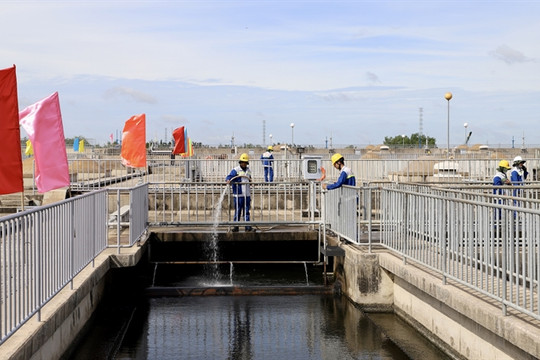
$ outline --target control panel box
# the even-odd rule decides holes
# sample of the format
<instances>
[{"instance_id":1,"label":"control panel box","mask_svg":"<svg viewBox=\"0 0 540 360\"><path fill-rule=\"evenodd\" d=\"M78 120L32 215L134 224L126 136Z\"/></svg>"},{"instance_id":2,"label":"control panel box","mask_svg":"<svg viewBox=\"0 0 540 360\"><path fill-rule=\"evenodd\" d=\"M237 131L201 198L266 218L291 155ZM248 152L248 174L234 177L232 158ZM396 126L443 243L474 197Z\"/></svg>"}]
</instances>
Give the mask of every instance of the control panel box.
<instances>
[{"instance_id":1,"label":"control panel box","mask_svg":"<svg viewBox=\"0 0 540 360\"><path fill-rule=\"evenodd\" d=\"M307 155L303 157L303 176L305 180L314 180L318 179L322 176L321 167L321 156L309 156Z\"/></svg>"}]
</instances>

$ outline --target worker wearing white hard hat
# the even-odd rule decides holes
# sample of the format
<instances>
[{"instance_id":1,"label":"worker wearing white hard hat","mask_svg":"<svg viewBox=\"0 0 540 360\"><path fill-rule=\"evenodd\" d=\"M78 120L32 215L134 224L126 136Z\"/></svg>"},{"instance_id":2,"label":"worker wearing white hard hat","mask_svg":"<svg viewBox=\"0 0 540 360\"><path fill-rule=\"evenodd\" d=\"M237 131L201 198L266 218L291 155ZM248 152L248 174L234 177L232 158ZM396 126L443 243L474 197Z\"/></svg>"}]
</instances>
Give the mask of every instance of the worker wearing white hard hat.
<instances>
[{"instance_id":1,"label":"worker wearing white hard hat","mask_svg":"<svg viewBox=\"0 0 540 360\"><path fill-rule=\"evenodd\" d=\"M519 156L516 156L513 160L513 166L511 170L510 171L510 179L513 185L522 185L525 179L526 181L528 174L528 172L526 166L524 165L526 161L521 158L523 157Z\"/></svg>"}]
</instances>

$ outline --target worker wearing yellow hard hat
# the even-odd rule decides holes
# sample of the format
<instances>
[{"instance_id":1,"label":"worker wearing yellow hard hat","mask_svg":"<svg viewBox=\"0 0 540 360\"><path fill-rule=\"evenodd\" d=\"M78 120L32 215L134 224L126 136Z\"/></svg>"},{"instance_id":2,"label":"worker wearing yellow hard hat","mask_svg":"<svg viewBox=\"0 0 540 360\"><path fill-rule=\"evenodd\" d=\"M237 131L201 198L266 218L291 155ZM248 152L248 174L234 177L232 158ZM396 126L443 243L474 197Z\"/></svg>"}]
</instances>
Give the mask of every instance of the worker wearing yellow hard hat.
<instances>
[{"instance_id":1,"label":"worker wearing yellow hard hat","mask_svg":"<svg viewBox=\"0 0 540 360\"><path fill-rule=\"evenodd\" d=\"M227 183L232 185L232 189L235 208L234 221L250 221L250 210L251 198L250 193L251 171L249 168L249 157L247 153L240 154L240 156L238 161L239 165L232 169L225 179ZM250 225L245 227L246 232L255 231ZM232 232L238 232L239 228L236 226L232 228Z\"/></svg>"},{"instance_id":2,"label":"worker wearing yellow hard hat","mask_svg":"<svg viewBox=\"0 0 540 360\"><path fill-rule=\"evenodd\" d=\"M323 188L329 190L335 189L340 187L344 185L356 186L356 180L355 176L350 168L346 166L345 167L344 158L340 153L335 153L337 154L332 155L331 160L332 164L336 169L340 171L340 174L338 179L335 183L331 184L323 184Z\"/></svg>"},{"instance_id":3,"label":"worker wearing yellow hard hat","mask_svg":"<svg viewBox=\"0 0 540 360\"><path fill-rule=\"evenodd\" d=\"M273 151L273 146L269 145L271 146L268 146L267 151L262 154L260 159L261 159L264 171L264 176L265 182L273 182L274 173L273 170L273 164L274 158L272 153Z\"/></svg>"},{"instance_id":4,"label":"worker wearing yellow hard hat","mask_svg":"<svg viewBox=\"0 0 540 360\"><path fill-rule=\"evenodd\" d=\"M497 171L493 179L493 185L497 187L493 189L493 194L502 195L509 195L506 189L502 186L507 185L511 185L511 182L507 175L509 168L510 170L510 163L506 160L501 160L498 164ZM495 210L495 220L500 221L502 216L502 209L498 208L500 209ZM496 201L500 204L502 204L506 201L500 198ZM499 227L496 227L496 230L499 231Z\"/></svg>"},{"instance_id":5,"label":"worker wearing yellow hard hat","mask_svg":"<svg viewBox=\"0 0 540 360\"><path fill-rule=\"evenodd\" d=\"M501 160L498 164L497 170L496 174L493 179L493 185L498 186L507 185L511 184L511 182L508 178L507 173L510 168L510 163L506 160ZM501 193L501 190L497 192ZM496 190L494 190L495 194Z\"/></svg>"}]
</instances>

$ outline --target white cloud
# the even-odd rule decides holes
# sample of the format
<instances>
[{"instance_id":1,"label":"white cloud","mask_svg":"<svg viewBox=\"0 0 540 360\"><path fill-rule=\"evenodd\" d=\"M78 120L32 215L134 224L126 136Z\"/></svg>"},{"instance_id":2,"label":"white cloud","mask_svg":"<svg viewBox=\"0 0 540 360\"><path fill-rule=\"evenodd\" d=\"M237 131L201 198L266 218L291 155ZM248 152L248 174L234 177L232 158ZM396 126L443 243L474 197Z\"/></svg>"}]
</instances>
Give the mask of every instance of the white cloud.
<instances>
[{"instance_id":1,"label":"white cloud","mask_svg":"<svg viewBox=\"0 0 540 360\"><path fill-rule=\"evenodd\" d=\"M117 86L109 89L104 93L104 97L109 100L110 99L126 98L137 102L150 104L154 104L158 103L157 99L150 95L130 88Z\"/></svg>"},{"instance_id":2,"label":"white cloud","mask_svg":"<svg viewBox=\"0 0 540 360\"><path fill-rule=\"evenodd\" d=\"M10 35L0 37L0 67L17 66L21 102L33 103L58 89L66 116L66 133L94 132L97 139L121 126L131 114L146 112L149 119L149 134L160 134L177 123L188 123L197 141L228 143L234 131L240 142L262 142L261 120L265 118L267 131L277 140L289 138L288 123L296 122L295 139L306 142L327 137L330 132L345 143L378 143L387 135L416 132L418 127L418 107L424 107L425 130L443 142L447 136L438 124L445 116L444 92L449 91L456 93L451 105L457 122L485 128L486 141L508 141L508 131L487 131L497 122L504 123L510 118L521 119L510 132L519 132L521 126L533 134L537 126L536 96L540 75L536 66L540 51L537 35L540 31L540 3L525 1L456 1L407 2L397 1L372 2L268 1L242 2L220 1L24 1L3 3L0 15L0 32ZM462 137L459 125L453 138ZM332 125L332 121L341 124L337 130Z\"/></svg>"},{"instance_id":3,"label":"white cloud","mask_svg":"<svg viewBox=\"0 0 540 360\"><path fill-rule=\"evenodd\" d=\"M490 55L499 60L501 60L510 65L516 63L520 63L534 61L536 60L527 57L521 52L511 48L506 45L501 45L494 50L489 53Z\"/></svg>"}]
</instances>

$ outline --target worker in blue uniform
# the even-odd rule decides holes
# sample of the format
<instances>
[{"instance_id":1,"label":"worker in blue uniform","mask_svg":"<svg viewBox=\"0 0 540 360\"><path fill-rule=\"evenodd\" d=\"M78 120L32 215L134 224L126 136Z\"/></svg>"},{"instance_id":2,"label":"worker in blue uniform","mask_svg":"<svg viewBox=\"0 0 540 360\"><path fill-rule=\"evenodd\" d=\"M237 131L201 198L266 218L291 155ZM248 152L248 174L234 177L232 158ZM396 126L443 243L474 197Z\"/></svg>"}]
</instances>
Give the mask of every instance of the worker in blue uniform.
<instances>
[{"instance_id":1,"label":"worker in blue uniform","mask_svg":"<svg viewBox=\"0 0 540 360\"><path fill-rule=\"evenodd\" d=\"M354 174L353 174L351 169L344 164L344 158L341 154L337 153L331 156L331 160L332 164L336 169L340 171L340 174L338 179L335 183L331 184L324 184L322 185L324 189L330 190L338 188L344 185L356 186L356 179Z\"/></svg>"},{"instance_id":2,"label":"worker in blue uniform","mask_svg":"<svg viewBox=\"0 0 540 360\"><path fill-rule=\"evenodd\" d=\"M507 173L510 168L510 163L506 160L501 160L498 165L496 174L493 179L493 185L497 187L493 189L493 194L498 195L511 195L507 194L506 190L501 187L507 185L511 185L511 181L508 178ZM502 210L499 208L496 212L495 220L500 220L501 218ZM498 204L503 204L507 201L502 198L499 198L495 200ZM500 231L500 228L495 227L497 231Z\"/></svg>"},{"instance_id":3,"label":"worker in blue uniform","mask_svg":"<svg viewBox=\"0 0 540 360\"><path fill-rule=\"evenodd\" d=\"M507 173L510 168L509 162L506 160L501 160L498 165L497 171L493 179L493 185L496 186L510 185L511 183L510 179L508 179ZM494 189L493 192L494 194L499 193L497 194L502 194L502 189L498 188L500 189Z\"/></svg>"},{"instance_id":4,"label":"worker in blue uniform","mask_svg":"<svg viewBox=\"0 0 540 360\"><path fill-rule=\"evenodd\" d=\"M521 158L523 157L519 156L516 156L513 161L513 166L510 172L510 181L511 181L513 185L523 185L524 180L526 180L528 175L528 172L526 166L524 165L526 161Z\"/></svg>"},{"instance_id":5,"label":"worker in blue uniform","mask_svg":"<svg viewBox=\"0 0 540 360\"><path fill-rule=\"evenodd\" d=\"M510 172L510 180L513 186L523 186L526 179L527 179L528 173L527 169L525 165L526 160L523 160L521 156L516 156L513 160L513 166ZM518 189L514 189L513 196L516 197L522 196L522 190ZM520 201L514 199L514 206L521 206ZM516 213L514 213L514 217L516 217Z\"/></svg>"},{"instance_id":6,"label":"worker in blue uniform","mask_svg":"<svg viewBox=\"0 0 540 360\"><path fill-rule=\"evenodd\" d=\"M227 183L232 185L232 189L235 209L234 221L240 221L243 216L243 221L250 221L250 211L251 199L250 192L251 172L248 166L249 164L249 157L247 153L242 153L239 159L239 165L232 169L225 179ZM246 232L255 231L251 226L246 226L245 229ZM232 232L238 232L239 230L238 226L232 227Z\"/></svg>"},{"instance_id":7,"label":"worker in blue uniform","mask_svg":"<svg viewBox=\"0 0 540 360\"><path fill-rule=\"evenodd\" d=\"M264 171L264 176L265 182L273 182L274 173L273 168L273 164L274 158L272 153L273 151L273 146L269 145L271 146L268 146L267 151L265 152L261 155L261 159Z\"/></svg>"}]
</instances>

